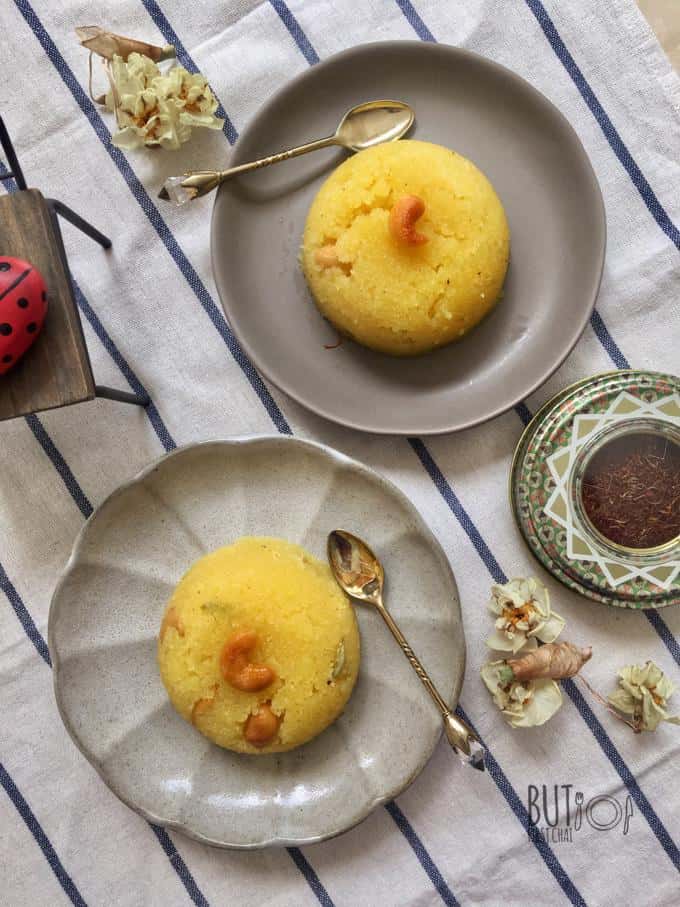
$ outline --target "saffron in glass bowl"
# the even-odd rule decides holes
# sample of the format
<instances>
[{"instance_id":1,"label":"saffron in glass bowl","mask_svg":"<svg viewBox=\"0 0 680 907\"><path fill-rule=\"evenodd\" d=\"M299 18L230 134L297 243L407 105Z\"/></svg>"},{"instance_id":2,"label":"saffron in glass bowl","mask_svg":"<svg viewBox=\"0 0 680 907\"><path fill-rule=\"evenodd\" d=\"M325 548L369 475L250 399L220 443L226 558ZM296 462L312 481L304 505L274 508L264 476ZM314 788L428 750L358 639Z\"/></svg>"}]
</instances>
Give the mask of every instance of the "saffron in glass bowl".
<instances>
[{"instance_id":1,"label":"saffron in glass bowl","mask_svg":"<svg viewBox=\"0 0 680 907\"><path fill-rule=\"evenodd\" d=\"M629 549L652 549L668 543L680 535L680 447L669 437L649 432L637 432L616 437L602 445L592 456L585 469L581 491L582 506L593 527L610 542Z\"/></svg>"}]
</instances>

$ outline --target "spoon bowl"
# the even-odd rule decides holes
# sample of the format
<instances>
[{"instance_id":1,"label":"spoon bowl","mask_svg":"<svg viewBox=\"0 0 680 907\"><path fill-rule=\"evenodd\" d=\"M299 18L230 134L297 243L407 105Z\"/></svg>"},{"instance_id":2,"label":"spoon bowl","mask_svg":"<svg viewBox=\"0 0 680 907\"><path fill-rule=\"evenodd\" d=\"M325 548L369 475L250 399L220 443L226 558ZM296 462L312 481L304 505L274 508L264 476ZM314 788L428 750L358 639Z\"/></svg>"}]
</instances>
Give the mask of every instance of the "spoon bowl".
<instances>
[{"instance_id":1,"label":"spoon bowl","mask_svg":"<svg viewBox=\"0 0 680 907\"><path fill-rule=\"evenodd\" d=\"M363 103L355 106L345 113L334 136L339 144L351 151L358 152L382 143L400 139L409 131L415 121L415 114L412 108L404 102L389 100L377 100Z\"/></svg>"},{"instance_id":2,"label":"spoon bowl","mask_svg":"<svg viewBox=\"0 0 680 907\"><path fill-rule=\"evenodd\" d=\"M413 651L398 625L385 606L383 596L385 576L383 567L379 559L365 542L356 536L344 530L336 529L329 534L327 542L328 560L336 580L345 593L353 598L371 605L379 612L413 668L439 710L442 717L445 736L453 749L461 758L463 762L479 770L484 770L484 752L476 735L468 725L454 714L435 686L429 675Z\"/></svg>"},{"instance_id":3,"label":"spoon bowl","mask_svg":"<svg viewBox=\"0 0 680 907\"><path fill-rule=\"evenodd\" d=\"M334 530L328 535L327 546L328 558L337 581L346 593L356 599L375 605L381 604L384 585L384 571L381 563L366 543L357 537L343 530Z\"/></svg>"}]
</instances>

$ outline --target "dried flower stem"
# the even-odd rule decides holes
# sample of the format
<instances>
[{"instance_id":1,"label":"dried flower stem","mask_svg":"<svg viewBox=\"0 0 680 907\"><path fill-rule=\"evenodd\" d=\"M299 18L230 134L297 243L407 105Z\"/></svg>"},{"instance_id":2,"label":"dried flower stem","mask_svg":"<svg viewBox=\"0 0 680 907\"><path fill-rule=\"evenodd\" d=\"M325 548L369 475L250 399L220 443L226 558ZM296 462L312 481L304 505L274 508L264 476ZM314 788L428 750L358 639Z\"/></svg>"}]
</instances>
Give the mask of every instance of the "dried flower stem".
<instances>
[{"instance_id":1,"label":"dried flower stem","mask_svg":"<svg viewBox=\"0 0 680 907\"><path fill-rule=\"evenodd\" d=\"M589 691L596 700L602 705L615 717L630 727L636 733L641 733L640 727L634 722L627 719L620 714L617 710L613 708L603 696L591 686L584 676L579 674L577 677Z\"/></svg>"},{"instance_id":2,"label":"dried flower stem","mask_svg":"<svg viewBox=\"0 0 680 907\"><path fill-rule=\"evenodd\" d=\"M89 76L88 83L88 89L90 98L96 103L102 105L106 104L106 93L104 93L95 97L93 93L92 83L93 75L93 52L91 51L89 55L88 64L88 72ZM101 57L101 62L106 72L110 85L115 92L115 88L111 79L108 61Z\"/></svg>"}]
</instances>

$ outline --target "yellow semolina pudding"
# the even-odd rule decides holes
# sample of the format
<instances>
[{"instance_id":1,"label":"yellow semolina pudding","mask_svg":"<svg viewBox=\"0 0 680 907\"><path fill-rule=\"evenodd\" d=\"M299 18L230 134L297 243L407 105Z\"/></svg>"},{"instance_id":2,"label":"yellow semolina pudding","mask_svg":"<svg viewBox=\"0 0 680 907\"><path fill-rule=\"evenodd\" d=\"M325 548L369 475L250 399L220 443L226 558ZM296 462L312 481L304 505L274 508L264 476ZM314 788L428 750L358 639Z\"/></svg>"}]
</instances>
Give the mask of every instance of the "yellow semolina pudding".
<instances>
[{"instance_id":1,"label":"yellow semolina pudding","mask_svg":"<svg viewBox=\"0 0 680 907\"><path fill-rule=\"evenodd\" d=\"M490 182L471 161L442 146L420 141L402 140L377 146L358 153L341 164L323 184L311 206L304 231L301 259L305 276L320 312L343 334L372 349L396 356L418 355L464 337L495 305L500 298L508 264L510 237L504 209Z\"/></svg>"},{"instance_id":2,"label":"yellow semolina pudding","mask_svg":"<svg viewBox=\"0 0 680 907\"><path fill-rule=\"evenodd\" d=\"M238 752L257 754L287 751L312 739L330 725L342 712L356 683L360 658L360 638L354 610L334 579L329 567L299 546L280 539L263 537L244 537L199 559L181 579L167 606L159 634L158 655L161 676L172 703L181 716L218 745Z\"/></svg>"}]
</instances>

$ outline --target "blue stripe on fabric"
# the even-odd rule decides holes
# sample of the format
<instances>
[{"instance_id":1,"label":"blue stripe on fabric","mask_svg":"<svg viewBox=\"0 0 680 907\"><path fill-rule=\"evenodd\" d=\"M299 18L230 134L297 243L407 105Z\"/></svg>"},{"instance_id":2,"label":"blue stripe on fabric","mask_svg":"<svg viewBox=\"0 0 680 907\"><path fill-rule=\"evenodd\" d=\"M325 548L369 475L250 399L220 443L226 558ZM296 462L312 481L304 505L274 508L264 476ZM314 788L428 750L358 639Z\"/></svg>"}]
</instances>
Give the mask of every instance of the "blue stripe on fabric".
<instances>
[{"instance_id":1,"label":"blue stripe on fabric","mask_svg":"<svg viewBox=\"0 0 680 907\"><path fill-rule=\"evenodd\" d=\"M626 171L655 221L676 247L680 250L680 231L675 225L659 200L610 119L596 95L559 34L552 20L540 0L525 0L553 50L571 78L599 125L612 150Z\"/></svg>"},{"instance_id":2,"label":"blue stripe on fabric","mask_svg":"<svg viewBox=\"0 0 680 907\"><path fill-rule=\"evenodd\" d=\"M140 0L168 44L172 44L175 48L177 59L185 69L192 73L198 73L199 70L176 33L154 0ZM224 120L223 133L232 146L238 137L237 131L219 100L216 115Z\"/></svg>"},{"instance_id":3,"label":"blue stripe on fabric","mask_svg":"<svg viewBox=\"0 0 680 907\"><path fill-rule=\"evenodd\" d=\"M307 61L311 65L318 63L320 58L296 18L286 4L280 0L270 0L271 4L288 30L296 44Z\"/></svg>"},{"instance_id":4,"label":"blue stripe on fabric","mask_svg":"<svg viewBox=\"0 0 680 907\"><path fill-rule=\"evenodd\" d=\"M529 838L535 846L549 869L568 898L575 907L587 907L584 899L561 865L558 859L536 825L531 822L529 813L499 765L487 747L478 731L460 705L455 713L474 730L485 750L485 760L486 768L518 819L526 831Z\"/></svg>"},{"instance_id":5,"label":"blue stripe on fabric","mask_svg":"<svg viewBox=\"0 0 680 907\"><path fill-rule=\"evenodd\" d=\"M335 907L333 902L314 869L307 860L300 849L296 847L287 847L287 851L300 871L303 875L322 907Z\"/></svg>"},{"instance_id":6,"label":"blue stripe on fabric","mask_svg":"<svg viewBox=\"0 0 680 907\"><path fill-rule=\"evenodd\" d=\"M41 422L34 413L25 417L26 422L62 479L71 496L85 518L91 515L93 508L91 504L62 455L48 434Z\"/></svg>"},{"instance_id":7,"label":"blue stripe on fabric","mask_svg":"<svg viewBox=\"0 0 680 907\"><path fill-rule=\"evenodd\" d=\"M591 315L590 322L593 329L599 341L618 369L626 369L630 368L629 362L612 337L597 309L594 309Z\"/></svg>"},{"instance_id":8,"label":"blue stripe on fabric","mask_svg":"<svg viewBox=\"0 0 680 907\"><path fill-rule=\"evenodd\" d=\"M614 744L595 715L585 701L573 681L563 681L562 686L574 703L605 754L630 792L650 827L676 868L680 869L680 853L672 838L634 778ZM507 577L485 543L479 532L429 453L418 439L410 439L411 446L427 470L440 493L470 539L495 581L501 583L507 582Z\"/></svg>"},{"instance_id":9,"label":"blue stripe on fabric","mask_svg":"<svg viewBox=\"0 0 680 907\"><path fill-rule=\"evenodd\" d=\"M409 0L395 0L400 9L407 20L421 40L429 42L435 42L436 40L433 35Z\"/></svg>"},{"instance_id":10,"label":"blue stripe on fabric","mask_svg":"<svg viewBox=\"0 0 680 907\"><path fill-rule=\"evenodd\" d=\"M648 620L670 652L676 663L680 666L680 645L668 626L658 611L652 610L645 610L645 615Z\"/></svg>"},{"instance_id":11,"label":"blue stripe on fabric","mask_svg":"<svg viewBox=\"0 0 680 907\"><path fill-rule=\"evenodd\" d=\"M0 587L9 601L26 634L48 666L52 665L47 645L15 587L7 575L3 567L0 563Z\"/></svg>"},{"instance_id":12,"label":"blue stripe on fabric","mask_svg":"<svg viewBox=\"0 0 680 907\"><path fill-rule=\"evenodd\" d=\"M174 844L167 831L163 828L153 823L148 823L184 886L190 898L197 907L209 907L209 903L199 888L187 866Z\"/></svg>"},{"instance_id":13,"label":"blue stripe on fabric","mask_svg":"<svg viewBox=\"0 0 680 907\"><path fill-rule=\"evenodd\" d=\"M522 401L514 407L515 411L525 426L527 426L533 417L531 412L525 403Z\"/></svg>"},{"instance_id":14,"label":"blue stripe on fabric","mask_svg":"<svg viewBox=\"0 0 680 907\"><path fill-rule=\"evenodd\" d=\"M44 856L66 895L75 907L88 907L75 884L61 862L50 841L29 805L2 763L0 763L0 783L42 851Z\"/></svg>"},{"instance_id":15,"label":"blue stripe on fabric","mask_svg":"<svg viewBox=\"0 0 680 907\"><path fill-rule=\"evenodd\" d=\"M425 846L396 802L392 801L385 807L399 829L410 844L419 861L445 904L449 907L459 907L459 903L430 856Z\"/></svg>"},{"instance_id":16,"label":"blue stripe on fabric","mask_svg":"<svg viewBox=\"0 0 680 907\"><path fill-rule=\"evenodd\" d=\"M503 571L470 517L463 507L443 474L420 438L409 438L408 441L418 458L447 504L465 531L495 581L503 584L506 580Z\"/></svg>"},{"instance_id":17,"label":"blue stripe on fabric","mask_svg":"<svg viewBox=\"0 0 680 907\"><path fill-rule=\"evenodd\" d=\"M117 347L92 308L71 274L69 274L73 288L76 302L105 348L128 382L133 391L139 395L148 396L150 401L145 409L148 417L166 452L175 449L177 445L169 432L147 390ZM5 187L9 193L20 191L14 179L6 181ZM4 163L0 160L0 177L4 178L8 173Z\"/></svg>"},{"instance_id":18,"label":"blue stripe on fabric","mask_svg":"<svg viewBox=\"0 0 680 907\"><path fill-rule=\"evenodd\" d=\"M111 144L110 135L101 117L56 46L27 0L14 0L15 4L53 64L126 182L129 188L196 296L235 360L262 402L279 432L291 435L291 429L261 377L243 351L222 314L156 207L121 151Z\"/></svg>"}]
</instances>

